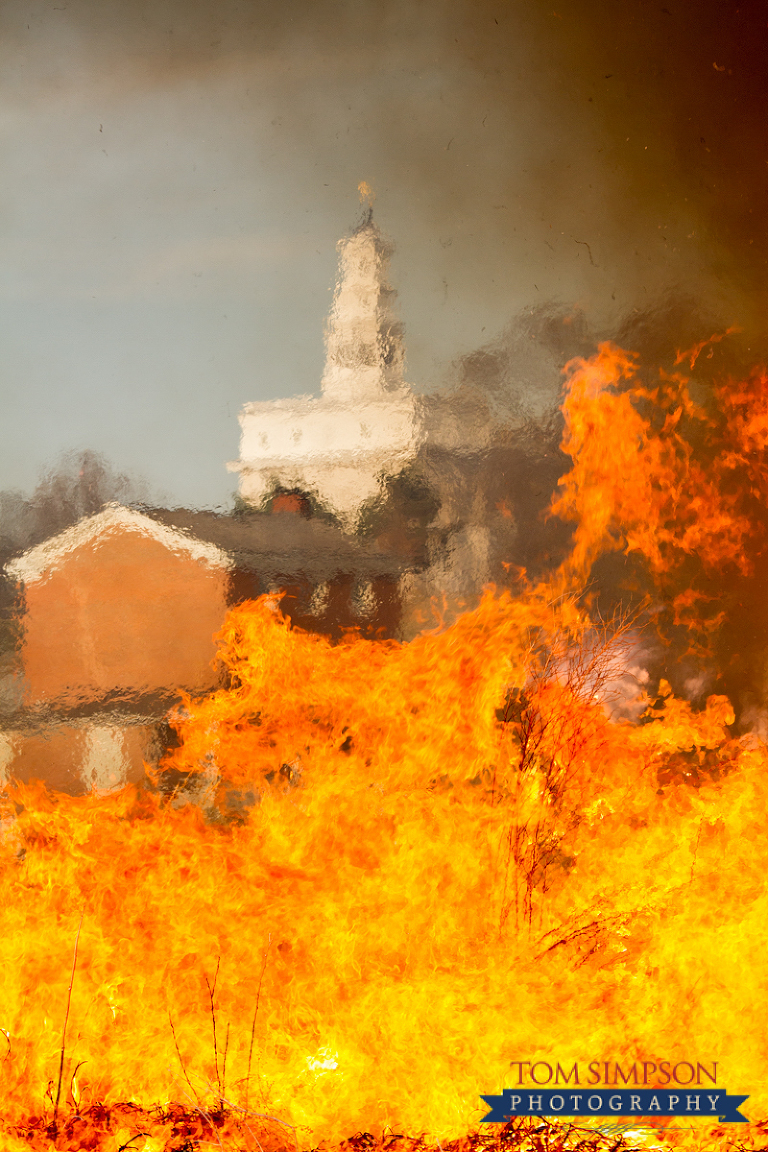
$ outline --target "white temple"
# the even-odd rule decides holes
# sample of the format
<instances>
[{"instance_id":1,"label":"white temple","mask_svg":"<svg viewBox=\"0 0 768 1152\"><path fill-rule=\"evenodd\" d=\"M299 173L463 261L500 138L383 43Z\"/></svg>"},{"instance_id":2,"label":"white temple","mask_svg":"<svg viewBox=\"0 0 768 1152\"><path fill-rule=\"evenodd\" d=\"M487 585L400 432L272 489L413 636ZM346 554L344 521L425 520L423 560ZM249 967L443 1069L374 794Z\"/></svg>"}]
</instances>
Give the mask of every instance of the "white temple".
<instances>
[{"instance_id":1,"label":"white temple","mask_svg":"<svg viewBox=\"0 0 768 1152\"><path fill-rule=\"evenodd\" d=\"M246 503L257 506L276 489L304 491L336 515L345 527L352 529L364 504L379 493L381 479L400 470L416 453L425 436L419 403L404 378L403 329L393 309L396 293L387 280L391 248L373 222L371 207L353 234L339 242L339 276L325 336L327 354L320 398L309 395L245 404L239 418L242 430L239 460L227 466L240 474L239 494Z\"/></svg>"}]
</instances>

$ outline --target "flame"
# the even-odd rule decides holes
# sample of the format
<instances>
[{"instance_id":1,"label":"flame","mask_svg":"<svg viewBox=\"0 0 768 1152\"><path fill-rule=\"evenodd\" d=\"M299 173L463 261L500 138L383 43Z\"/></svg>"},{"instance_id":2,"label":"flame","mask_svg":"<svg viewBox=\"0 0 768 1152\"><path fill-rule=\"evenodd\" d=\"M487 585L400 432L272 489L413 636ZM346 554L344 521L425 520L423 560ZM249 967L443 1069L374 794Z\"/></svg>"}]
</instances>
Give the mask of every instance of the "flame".
<instances>
[{"instance_id":1,"label":"flame","mask_svg":"<svg viewBox=\"0 0 768 1152\"><path fill-rule=\"evenodd\" d=\"M577 521L574 548L564 567L574 577L583 579L601 552L618 549L641 554L657 577L679 567L685 557L696 556L706 568L714 569L730 561L743 572L750 570L744 546L753 523L738 510L739 494L727 493L722 484L723 473L740 462L735 452L724 453L707 469L694 456L691 442L681 431L682 420L704 423L707 415L691 401L685 376L663 374L659 386L651 391L637 382L635 357L605 343L591 360L576 359L567 364L568 392L563 408L567 426L561 449L573 458L574 466L560 482L563 491L550 510L556 516ZM747 425L734 424L736 437L759 436L758 412L752 412ZM652 411L647 417L641 413L642 403ZM736 409L741 401L731 396L731 405Z\"/></svg>"},{"instance_id":2,"label":"flame","mask_svg":"<svg viewBox=\"0 0 768 1152\"><path fill-rule=\"evenodd\" d=\"M692 404L683 375L663 376L655 389L640 384L633 355L604 344L593 358L568 364L563 448L574 462L550 511L575 523L572 553L551 578L533 585L520 573L518 594L488 590L477 608L407 644L348 636L339 644L291 628L268 596L232 610L218 640L231 685L199 700L186 697L173 718L180 741L161 766L182 782L168 801L153 788L75 799L34 786L8 788L0 850L4 903L0 945L3 1111L7 1141L85 1148L79 1121L109 1114L114 1147L163 1148L166 1135L248 1148L311 1147L366 1131L420 1134L441 1142L471 1133L486 1109L478 1097L508 1084L512 1061L718 1061L730 1091L748 1092L751 1119L768 1115L765 1038L759 1011L766 979L768 755L761 740L734 737L731 702L717 693L696 709L663 683L652 700L634 691L636 723L611 718L611 693L636 656L638 620L631 617L596 625L581 594L596 558L611 549L638 553L662 592L674 590L695 556L694 582L669 598L677 622L692 621L703 608L710 632L720 626L697 579L712 568L748 574L757 530L748 515L752 493L761 489L768 430L768 380L762 372L721 393L721 422ZM693 453L692 429L711 437L708 468ZM208 790L204 808L183 801L200 780Z\"/></svg>"}]
</instances>

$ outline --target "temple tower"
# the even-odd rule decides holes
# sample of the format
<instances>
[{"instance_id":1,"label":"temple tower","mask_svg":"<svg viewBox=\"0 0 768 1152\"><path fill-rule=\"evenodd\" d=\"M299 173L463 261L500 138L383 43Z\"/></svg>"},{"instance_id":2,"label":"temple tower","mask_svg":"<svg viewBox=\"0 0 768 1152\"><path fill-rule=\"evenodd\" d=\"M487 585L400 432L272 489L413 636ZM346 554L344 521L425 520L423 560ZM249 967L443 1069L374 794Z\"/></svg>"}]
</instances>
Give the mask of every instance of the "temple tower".
<instances>
[{"instance_id":1,"label":"temple tower","mask_svg":"<svg viewBox=\"0 0 768 1152\"><path fill-rule=\"evenodd\" d=\"M322 383L323 395L346 403L365 400L407 388L403 379L404 365L403 324L397 319L394 309L396 293L388 281L388 269L392 248L372 221L372 208L368 207L361 223L351 236L339 241L339 274L331 312L326 325L326 363Z\"/></svg>"},{"instance_id":2,"label":"temple tower","mask_svg":"<svg viewBox=\"0 0 768 1152\"><path fill-rule=\"evenodd\" d=\"M239 418L242 429L240 459L228 467L240 473L240 495L244 501L258 508L278 489L301 490L335 514L346 528L353 528L365 503L377 495L384 478L400 470L416 453L424 437L421 409L404 378L403 328L394 311L396 293L387 280L391 247L374 222L370 204L354 232L339 242L339 270L333 302L325 333L326 359L319 398L309 395L245 405Z\"/></svg>"}]
</instances>

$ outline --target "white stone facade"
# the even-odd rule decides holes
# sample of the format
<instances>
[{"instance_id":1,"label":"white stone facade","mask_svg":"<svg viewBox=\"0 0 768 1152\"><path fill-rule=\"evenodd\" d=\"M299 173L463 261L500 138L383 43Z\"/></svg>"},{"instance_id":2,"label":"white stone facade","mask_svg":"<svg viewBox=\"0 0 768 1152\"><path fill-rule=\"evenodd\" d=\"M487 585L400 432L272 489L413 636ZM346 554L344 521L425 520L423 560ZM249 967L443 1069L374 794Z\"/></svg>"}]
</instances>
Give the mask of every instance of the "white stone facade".
<instances>
[{"instance_id":1,"label":"white stone facade","mask_svg":"<svg viewBox=\"0 0 768 1152\"><path fill-rule=\"evenodd\" d=\"M500 548L512 561L514 528L496 503L489 503L488 461L494 449L523 418L495 412L484 388L471 386L417 397L404 378L403 328L394 311L395 293L387 278L391 249L369 213L352 235L339 243L339 277L325 334L326 360L319 398L309 395L245 405L239 417L242 429L240 459L228 467L240 473L239 496L253 507L265 506L269 496L279 490L304 492L333 513L348 533L361 526L367 503L385 494L385 481L413 467L434 496L438 508L426 529L425 563L403 572L400 582L401 637L408 640L437 616L445 621L474 602L490 578Z\"/></svg>"},{"instance_id":2,"label":"white stone facade","mask_svg":"<svg viewBox=\"0 0 768 1152\"><path fill-rule=\"evenodd\" d=\"M290 399L246 404L239 418L242 429L240 459L228 467L240 473L240 495L245 502L257 506L277 487L304 490L335 514L344 526L352 529L364 504L379 493L382 478L400 470L416 453L425 436L421 406L403 377L404 362L403 331L393 309L395 293L386 279L391 250L368 213L366 219L351 236L339 242L339 277L326 332L326 362L320 398L306 395Z\"/></svg>"}]
</instances>

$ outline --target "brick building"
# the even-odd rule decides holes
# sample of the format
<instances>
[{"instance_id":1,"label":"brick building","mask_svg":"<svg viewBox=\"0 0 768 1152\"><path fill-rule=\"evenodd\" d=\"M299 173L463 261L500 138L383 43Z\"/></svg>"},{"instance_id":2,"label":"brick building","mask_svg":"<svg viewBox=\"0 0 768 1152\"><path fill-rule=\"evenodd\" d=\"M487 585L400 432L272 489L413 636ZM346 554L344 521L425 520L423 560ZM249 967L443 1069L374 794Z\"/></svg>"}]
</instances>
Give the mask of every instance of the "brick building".
<instances>
[{"instance_id":1,"label":"brick building","mask_svg":"<svg viewBox=\"0 0 768 1152\"><path fill-rule=\"evenodd\" d=\"M332 523L304 518L302 502L287 495L270 513L239 517L200 512L153 510L149 514L113 504L6 564L6 577L16 584L21 638L14 670L15 690L0 729L0 773L24 780L39 778L62 791L107 790L144 775L144 763L157 761L168 733L165 718L181 689L198 695L223 682L214 637L222 625L228 606L267 592L282 592L281 610L298 626L337 637L353 626L370 635L395 635L399 621L398 579L402 564L376 547L348 537Z\"/></svg>"}]
</instances>

